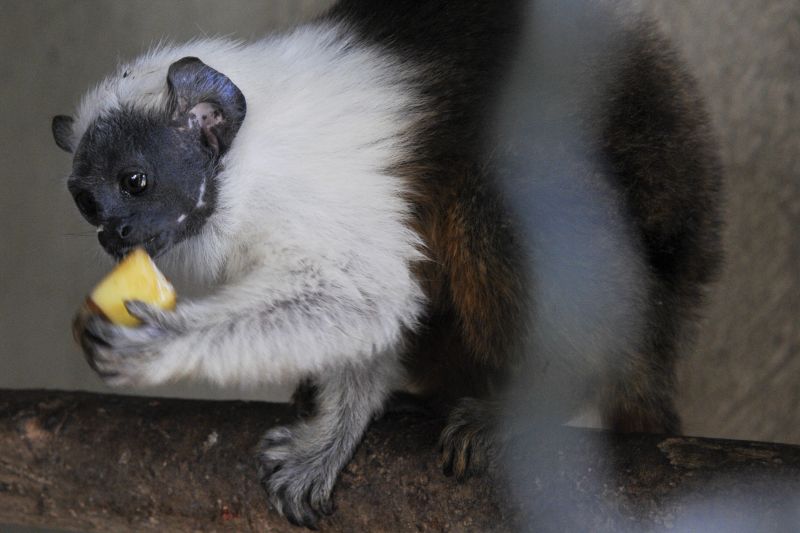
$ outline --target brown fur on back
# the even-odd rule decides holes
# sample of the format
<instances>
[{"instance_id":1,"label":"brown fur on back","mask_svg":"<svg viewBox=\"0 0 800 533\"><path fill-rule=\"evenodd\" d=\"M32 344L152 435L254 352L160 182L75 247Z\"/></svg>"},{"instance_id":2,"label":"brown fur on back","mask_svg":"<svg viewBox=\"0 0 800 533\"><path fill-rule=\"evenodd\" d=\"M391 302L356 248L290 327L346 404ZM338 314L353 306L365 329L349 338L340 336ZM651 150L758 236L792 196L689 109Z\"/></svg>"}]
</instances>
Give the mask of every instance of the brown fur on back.
<instances>
[{"instance_id":1,"label":"brown fur on back","mask_svg":"<svg viewBox=\"0 0 800 533\"><path fill-rule=\"evenodd\" d=\"M409 175L414 188L413 199L416 209L413 226L426 242L428 261L417 264L416 271L430 301L429 312L420 333L413 338L407 365L419 390L449 399L467 396L484 396L502 378L510 363L512 341L519 333L526 282L523 276L522 259L507 213L485 170L475 165L454 162L445 168L413 165L401 170Z\"/></svg>"}]
</instances>

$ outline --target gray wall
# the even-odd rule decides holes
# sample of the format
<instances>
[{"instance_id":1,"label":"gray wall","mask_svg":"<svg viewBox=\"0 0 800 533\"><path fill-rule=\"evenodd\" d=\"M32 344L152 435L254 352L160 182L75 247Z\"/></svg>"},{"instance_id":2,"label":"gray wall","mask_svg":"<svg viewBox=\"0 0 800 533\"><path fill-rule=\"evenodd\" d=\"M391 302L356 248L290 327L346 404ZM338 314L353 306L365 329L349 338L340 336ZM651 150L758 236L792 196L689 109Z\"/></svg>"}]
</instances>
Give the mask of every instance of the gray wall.
<instances>
[{"instance_id":1,"label":"gray wall","mask_svg":"<svg viewBox=\"0 0 800 533\"><path fill-rule=\"evenodd\" d=\"M692 65L708 98L728 172L728 225L724 235L729 259L703 326L699 346L683 366L680 403L688 432L696 434L800 442L800 241L795 234L800 222L800 2L789 0L672 1L640 0L642 5L656 14ZM257 36L323 9L328 2L273 0L225 2L206 0L154 1L80 1L3 0L0 22L0 107L3 111L0 133L3 166L0 223L0 387L40 387L106 390L89 370L70 339L69 320L77 304L110 264L98 253L94 233L79 217L62 183L71 159L52 144L49 127L51 115L70 112L87 86L101 79L120 59L134 56L162 36L178 40L205 34L232 34L239 37ZM285 390L221 391L208 387L182 385L148 392L157 394L227 397L283 397Z\"/></svg>"}]
</instances>

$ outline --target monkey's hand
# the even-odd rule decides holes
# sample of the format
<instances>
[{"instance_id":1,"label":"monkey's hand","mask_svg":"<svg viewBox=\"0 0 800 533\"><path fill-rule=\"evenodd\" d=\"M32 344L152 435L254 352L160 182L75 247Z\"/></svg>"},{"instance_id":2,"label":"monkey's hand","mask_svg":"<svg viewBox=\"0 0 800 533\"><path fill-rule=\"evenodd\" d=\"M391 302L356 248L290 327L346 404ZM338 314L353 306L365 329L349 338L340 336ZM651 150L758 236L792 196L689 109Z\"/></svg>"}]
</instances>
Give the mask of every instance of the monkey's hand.
<instances>
[{"instance_id":1,"label":"monkey's hand","mask_svg":"<svg viewBox=\"0 0 800 533\"><path fill-rule=\"evenodd\" d=\"M276 255L270 264L261 266L203 298L182 300L173 311L167 311L139 302L126 302L127 310L143 322L136 328L119 327L93 315L76 328L76 335L93 367L112 385L150 386L188 377L207 379L218 384L236 383L284 382L319 372L336 364L370 360L377 354L394 347L422 308L422 295L405 263L399 262L379 271L389 270L390 274L374 275L372 269L355 268L352 261L334 261L291 256L282 261Z\"/></svg>"},{"instance_id":2,"label":"monkey's hand","mask_svg":"<svg viewBox=\"0 0 800 533\"><path fill-rule=\"evenodd\" d=\"M169 343L183 333L186 329L185 317L179 312L166 311L141 301L130 301L125 303L129 312L143 322L138 327L127 327L114 324L95 314L81 312L76 318L73 327L74 335L81 346L90 365L106 383L116 386L131 386L153 383L153 377L158 374L158 362Z\"/></svg>"}]
</instances>

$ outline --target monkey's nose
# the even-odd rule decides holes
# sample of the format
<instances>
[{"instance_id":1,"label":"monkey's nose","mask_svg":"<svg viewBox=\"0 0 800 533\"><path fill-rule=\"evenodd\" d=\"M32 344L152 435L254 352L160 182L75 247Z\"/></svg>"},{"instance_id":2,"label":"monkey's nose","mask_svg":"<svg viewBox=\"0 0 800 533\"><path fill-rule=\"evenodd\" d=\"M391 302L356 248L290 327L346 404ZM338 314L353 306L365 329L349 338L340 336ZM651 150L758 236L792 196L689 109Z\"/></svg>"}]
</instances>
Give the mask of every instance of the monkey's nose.
<instances>
[{"instance_id":1,"label":"monkey's nose","mask_svg":"<svg viewBox=\"0 0 800 533\"><path fill-rule=\"evenodd\" d=\"M141 237L136 230L135 225L117 218L109 218L103 220L103 231L98 232L98 240L107 253L119 259L134 246L140 243L136 240Z\"/></svg>"},{"instance_id":2,"label":"monkey's nose","mask_svg":"<svg viewBox=\"0 0 800 533\"><path fill-rule=\"evenodd\" d=\"M97 226L99 222L98 219L98 214L99 210L98 205L91 193L84 191L80 191L73 197L82 216L92 225Z\"/></svg>"},{"instance_id":3,"label":"monkey's nose","mask_svg":"<svg viewBox=\"0 0 800 533\"><path fill-rule=\"evenodd\" d=\"M121 239L125 240L126 239L130 236L132 229L130 225L126 224L121 224L117 229L117 233Z\"/></svg>"}]
</instances>

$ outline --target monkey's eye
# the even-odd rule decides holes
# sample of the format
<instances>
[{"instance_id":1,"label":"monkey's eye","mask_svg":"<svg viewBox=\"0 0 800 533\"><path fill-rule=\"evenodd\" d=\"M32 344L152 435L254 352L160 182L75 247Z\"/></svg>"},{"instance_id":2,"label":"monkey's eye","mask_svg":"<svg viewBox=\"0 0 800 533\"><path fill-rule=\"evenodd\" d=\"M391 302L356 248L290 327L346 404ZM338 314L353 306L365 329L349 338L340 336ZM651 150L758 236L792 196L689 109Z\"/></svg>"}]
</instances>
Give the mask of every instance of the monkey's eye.
<instances>
[{"instance_id":1,"label":"monkey's eye","mask_svg":"<svg viewBox=\"0 0 800 533\"><path fill-rule=\"evenodd\" d=\"M137 195L143 193L147 188L149 184L148 176L144 172L138 171L124 171L119 175L120 185L122 190L132 195Z\"/></svg>"}]
</instances>

